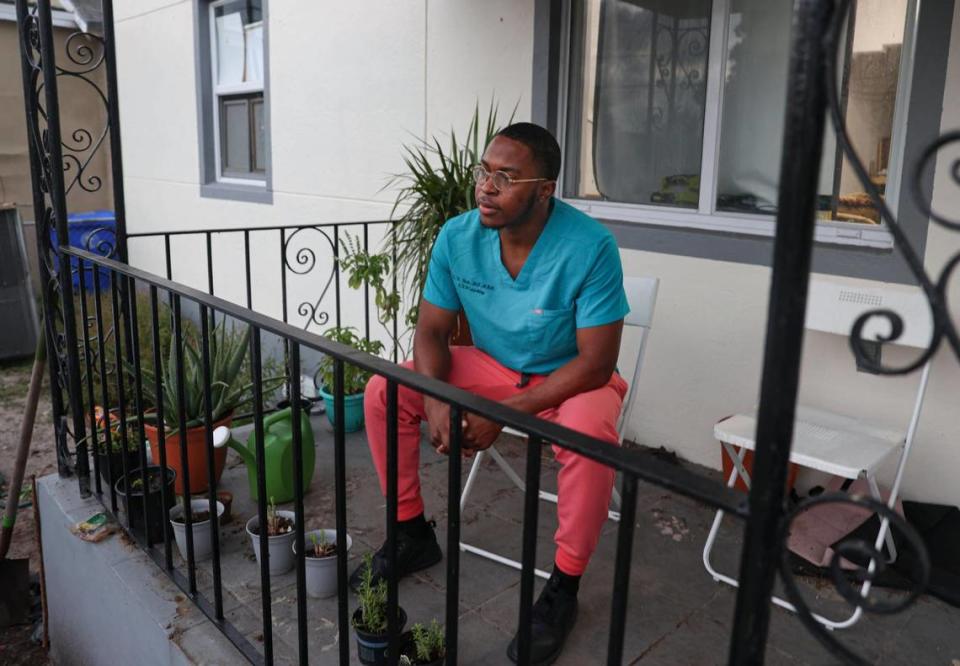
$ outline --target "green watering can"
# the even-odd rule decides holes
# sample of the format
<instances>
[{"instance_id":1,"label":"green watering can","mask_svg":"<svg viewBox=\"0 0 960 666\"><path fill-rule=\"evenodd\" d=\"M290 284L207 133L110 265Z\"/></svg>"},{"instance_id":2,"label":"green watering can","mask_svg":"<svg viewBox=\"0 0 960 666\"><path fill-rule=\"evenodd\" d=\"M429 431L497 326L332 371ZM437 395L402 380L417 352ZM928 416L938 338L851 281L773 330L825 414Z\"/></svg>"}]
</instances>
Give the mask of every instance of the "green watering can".
<instances>
[{"instance_id":1,"label":"green watering can","mask_svg":"<svg viewBox=\"0 0 960 666\"><path fill-rule=\"evenodd\" d=\"M266 417L263 422L265 438L264 451L266 482L266 495L277 503L292 501L295 494L293 457L294 451L291 407L287 407ZM230 447L241 456L247 468L251 497L257 500L256 429L250 432L245 448L232 438L229 427L222 426L215 429L213 435L214 448ZM301 411L301 436L303 459L303 488L305 493L308 489L314 472L315 456L315 447L313 434L306 411Z\"/></svg>"}]
</instances>

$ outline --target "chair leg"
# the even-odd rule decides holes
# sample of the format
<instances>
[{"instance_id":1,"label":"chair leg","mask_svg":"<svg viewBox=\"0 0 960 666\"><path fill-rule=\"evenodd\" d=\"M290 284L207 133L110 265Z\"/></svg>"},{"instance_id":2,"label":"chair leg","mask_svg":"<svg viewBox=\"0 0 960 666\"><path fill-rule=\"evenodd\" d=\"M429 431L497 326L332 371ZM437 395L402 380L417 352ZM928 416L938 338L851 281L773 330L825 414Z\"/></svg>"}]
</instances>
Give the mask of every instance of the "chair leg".
<instances>
[{"instance_id":1,"label":"chair leg","mask_svg":"<svg viewBox=\"0 0 960 666\"><path fill-rule=\"evenodd\" d=\"M740 587L738 580L721 573L714 568L711 561L711 554L724 514L723 510L718 510L716 514L703 550L702 559L705 569L717 583L721 582L736 588ZM722 442L733 462L733 468L727 482L727 487L734 487L738 476L742 477L749 490L751 479L744 466L743 461L746 450L741 448L738 453L730 444ZM849 617L841 621L835 621L811 611L812 617L829 630L848 628L857 623L863 613L862 607L857 607ZM770 599L774 604L791 612L796 612L794 605L788 601L772 594ZM869 591L869 581L860 592L865 597Z\"/></svg>"},{"instance_id":2,"label":"chair leg","mask_svg":"<svg viewBox=\"0 0 960 666\"><path fill-rule=\"evenodd\" d=\"M472 465L462 492L460 500L460 509L462 515L471 492L484 459L488 452L510 479L523 489L523 483L509 465L494 448L492 447L486 451L478 452ZM460 540L459 549L464 552L469 552L484 558L522 571L522 564L517 561L477 547ZM533 573L544 579L549 579L550 574L540 569L535 569Z\"/></svg>"},{"instance_id":3,"label":"chair leg","mask_svg":"<svg viewBox=\"0 0 960 666\"><path fill-rule=\"evenodd\" d=\"M878 541L882 538L886 542L890 555L889 563L895 562L898 554L893 537L892 532L889 528L889 521L882 519L880 530L878 536ZM884 502L878 485L874 476L868 476L867 481L873 498L882 504Z\"/></svg>"}]
</instances>

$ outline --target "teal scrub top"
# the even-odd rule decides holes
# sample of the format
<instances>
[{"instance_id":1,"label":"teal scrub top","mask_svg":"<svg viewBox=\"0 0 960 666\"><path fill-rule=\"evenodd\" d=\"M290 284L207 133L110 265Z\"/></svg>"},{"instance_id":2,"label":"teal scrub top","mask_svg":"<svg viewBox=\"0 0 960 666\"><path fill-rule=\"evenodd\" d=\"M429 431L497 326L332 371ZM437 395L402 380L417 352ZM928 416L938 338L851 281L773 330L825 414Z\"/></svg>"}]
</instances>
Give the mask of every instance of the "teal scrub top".
<instances>
[{"instance_id":1,"label":"teal scrub top","mask_svg":"<svg viewBox=\"0 0 960 666\"><path fill-rule=\"evenodd\" d=\"M501 259L499 232L482 226L478 209L471 210L446 222L438 235L432 251L423 297L433 305L448 310L465 312L475 345L508 368L531 374L549 374L577 356L576 329L609 324L623 319L629 310L623 286L622 266L615 239L604 226L584 213L555 198L548 220L516 279L511 277Z\"/></svg>"}]
</instances>

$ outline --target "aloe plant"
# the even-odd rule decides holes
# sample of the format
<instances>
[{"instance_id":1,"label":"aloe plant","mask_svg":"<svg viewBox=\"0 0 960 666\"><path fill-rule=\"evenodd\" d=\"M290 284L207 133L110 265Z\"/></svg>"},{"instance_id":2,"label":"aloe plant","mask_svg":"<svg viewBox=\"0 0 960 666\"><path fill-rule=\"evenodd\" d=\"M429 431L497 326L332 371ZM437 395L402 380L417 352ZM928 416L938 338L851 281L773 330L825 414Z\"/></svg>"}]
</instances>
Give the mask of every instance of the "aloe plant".
<instances>
[{"instance_id":1,"label":"aloe plant","mask_svg":"<svg viewBox=\"0 0 960 666\"><path fill-rule=\"evenodd\" d=\"M424 285L431 249L440 229L446 221L475 207L474 184L471 168L480 161L483 151L499 130L497 104L491 103L482 133L478 105L466 131L466 141L460 144L455 131L451 130L449 145L445 148L438 139L420 140L415 144L402 147L407 173L396 175L386 187L402 184L391 212L391 218L395 223L387 240L395 245L396 253L395 268L398 276L409 289L410 301L413 305L407 313L406 322L409 327L415 325L419 300ZM512 122L516 107L507 122Z\"/></svg>"},{"instance_id":2,"label":"aloe plant","mask_svg":"<svg viewBox=\"0 0 960 666\"><path fill-rule=\"evenodd\" d=\"M247 326L240 331L228 327L222 319L209 333L211 413L212 421L216 422L248 400L253 386L244 372L246 356L249 350L250 330ZM187 429L205 423L204 379L201 343L194 334L187 332L183 340L183 377L184 411ZM174 433L180 424L178 389L180 381L177 365L177 345L171 344L166 362L162 366L162 393L163 415L166 426ZM155 389L155 379L151 368L141 368L143 389L147 403L155 405L159 404ZM128 373L132 373L132 367L127 366Z\"/></svg>"}]
</instances>

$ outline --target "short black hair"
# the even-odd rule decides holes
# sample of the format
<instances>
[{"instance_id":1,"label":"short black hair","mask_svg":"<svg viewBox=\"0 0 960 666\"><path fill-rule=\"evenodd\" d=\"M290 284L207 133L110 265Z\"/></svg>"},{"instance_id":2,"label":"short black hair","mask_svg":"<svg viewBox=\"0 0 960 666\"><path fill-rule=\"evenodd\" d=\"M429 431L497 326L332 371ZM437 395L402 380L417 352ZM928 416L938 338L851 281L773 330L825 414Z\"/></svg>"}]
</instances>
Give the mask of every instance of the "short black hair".
<instances>
[{"instance_id":1,"label":"short black hair","mask_svg":"<svg viewBox=\"0 0 960 666\"><path fill-rule=\"evenodd\" d=\"M553 135L545 128L536 124L527 122L518 122L510 125L500 130L496 136L502 136L526 145L531 151L535 160L539 165L542 176L550 180L556 180L559 176L561 161L561 152L557 141Z\"/></svg>"}]
</instances>

